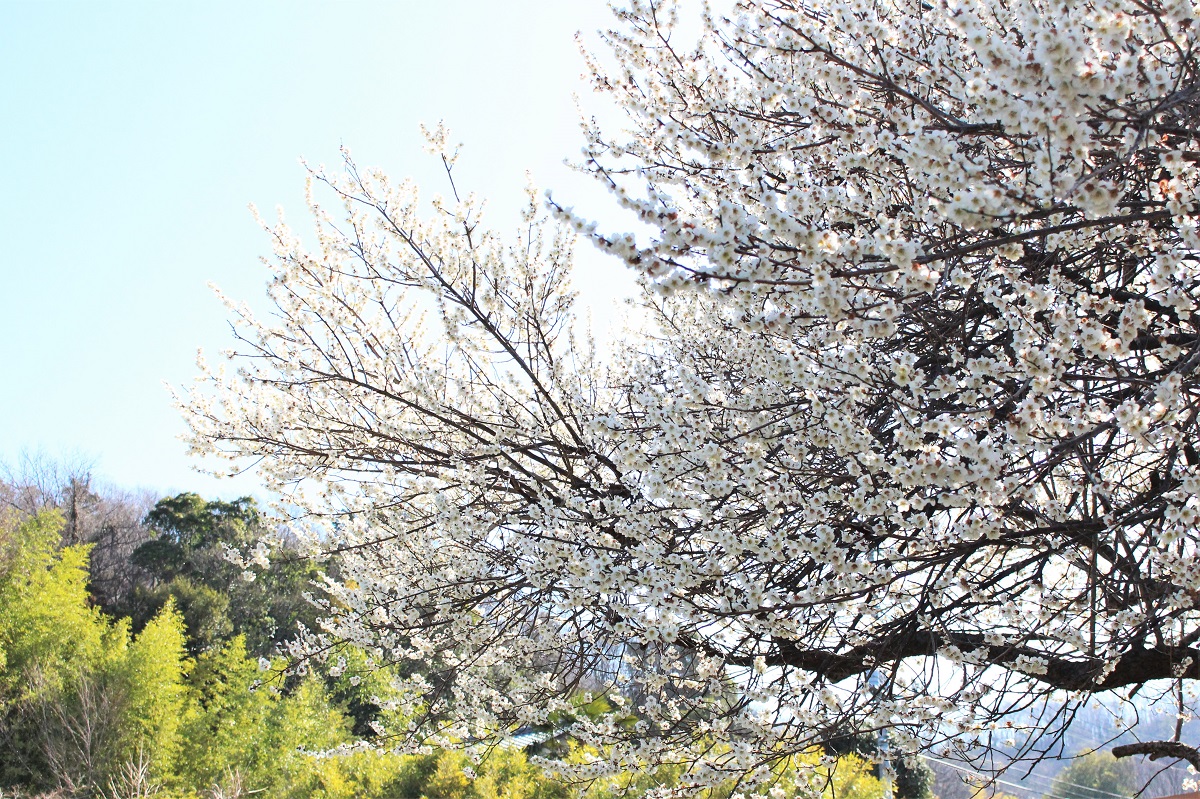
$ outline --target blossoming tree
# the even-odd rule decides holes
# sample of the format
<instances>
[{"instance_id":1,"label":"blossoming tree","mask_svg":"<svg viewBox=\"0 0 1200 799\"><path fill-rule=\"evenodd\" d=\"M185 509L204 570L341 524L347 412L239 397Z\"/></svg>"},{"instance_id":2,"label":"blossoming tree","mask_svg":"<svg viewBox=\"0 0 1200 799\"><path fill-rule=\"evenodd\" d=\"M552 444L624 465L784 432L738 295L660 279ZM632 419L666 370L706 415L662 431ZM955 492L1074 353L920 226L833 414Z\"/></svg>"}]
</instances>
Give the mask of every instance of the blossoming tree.
<instances>
[{"instance_id":1,"label":"blossoming tree","mask_svg":"<svg viewBox=\"0 0 1200 799\"><path fill-rule=\"evenodd\" d=\"M439 200L423 219L414 189L348 163L345 175L313 174L344 202L344 221L315 203L320 247L310 252L282 225L274 227L273 319L238 310L237 372L210 371L185 399L198 449L258 460L270 480L311 485L294 502L324 523L312 546L341 551L344 578L328 582L327 625L302 642L310 653L343 638L372 648L378 661L421 659L428 666L408 683L412 738L485 739L570 709L581 692L606 693L613 712L575 715L573 732L604 754L581 774L651 762L689 763L685 784L706 785L735 773L763 777L773 762L840 734L886 729L898 749L947 748L990 768L1047 751L1088 697L1176 690L1182 708L1200 673L1200 380L1198 188L1200 151L1199 9L1188 2L848 2L743 1L725 18L706 12L699 44L683 45L672 4L637 0L607 37L614 58L589 61L595 83L629 114L625 134L589 129L586 166L655 232L648 240L604 232L551 201L548 220L531 196L525 229L507 245L481 225L474 199ZM572 337L571 228L640 272L650 325L605 364ZM1133 743L1117 752L1200 760L1193 741Z\"/></svg>"}]
</instances>

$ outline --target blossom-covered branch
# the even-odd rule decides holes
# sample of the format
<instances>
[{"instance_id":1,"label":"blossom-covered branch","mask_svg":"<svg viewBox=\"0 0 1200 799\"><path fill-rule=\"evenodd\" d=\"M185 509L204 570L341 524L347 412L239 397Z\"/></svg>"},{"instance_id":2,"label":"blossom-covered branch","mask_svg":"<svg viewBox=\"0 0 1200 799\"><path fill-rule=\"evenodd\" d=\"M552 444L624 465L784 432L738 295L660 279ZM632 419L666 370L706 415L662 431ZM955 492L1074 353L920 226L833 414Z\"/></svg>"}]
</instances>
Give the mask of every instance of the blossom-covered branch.
<instances>
[{"instance_id":1,"label":"blossom-covered branch","mask_svg":"<svg viewBox=\"0 0 1200 799\"><path fill-rule=\"evenodd\" d=\"M381 661L417 659L430 665L410 681L412 733L475 741L572 712L580 692L606 692L616 709L598 718L577 716L572 732L604 754L583 772L654 762L688 763L687 784L713 784L733 772L763 777L770 762L850 731L887 729L898 748L952 750L987 767L1042 755L1087 696L1148 683L1196 680L1200 624L1200 313L1200 111L1197 8L1182 2L931 4L745 0L727 20L708 14L695 44L681 42L674 4L635 0L607 36L614 62L590 61L595 85L629 113L627 136L589 128L586 166L655 232L648 240L605 231L552 201L555 216L641 274L648 325L611 363L597 364L570 336L569 235L532 209L514 246L483 230L475 203L435 203L433 220L422 220L414 192L357 170L324 179L344 201L346 222L336 224L317 206L321 251L310 253L278 227L272 322L240 312L244 345L236 377L214 372L188 400L196 447L259 459L274 480L318 483L296 502L327 521L325 545L344 552L344 579L330 581L326 636L372 647ZM1022 729L1016 712L1060 707Z\"/></svg>"}]
</instances>

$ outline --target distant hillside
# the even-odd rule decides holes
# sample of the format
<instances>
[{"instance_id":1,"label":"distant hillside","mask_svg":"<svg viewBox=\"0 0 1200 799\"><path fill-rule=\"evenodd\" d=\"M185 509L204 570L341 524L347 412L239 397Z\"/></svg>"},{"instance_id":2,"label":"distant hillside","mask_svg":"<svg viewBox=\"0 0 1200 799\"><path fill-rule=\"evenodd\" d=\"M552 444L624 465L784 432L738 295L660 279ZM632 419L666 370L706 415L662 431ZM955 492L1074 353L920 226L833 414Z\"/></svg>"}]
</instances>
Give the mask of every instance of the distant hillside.
<instances>
[{"instance_id":1,"label":"distant hillside","mask_svg":"<svg viewBox=\"0 0 1200 799\"><path fill-rule=\"evenodd\" d=\"M1078 711L1062 736L1058 746L1044 759L1032 765L1025 763L1012 766L995 784L994 790L1025 799L1056 799L1051 794L1053 780L1071 761L1071 756L1094 750L1110 750L1115 746L1140 740L1168 740L1174 736L1175 709L1162 703L1136 699L1126 708L1124 729L1119 727L1113 713L1107 708L1090 706ZM1138 785L1146 787L1142 796L1151 799L1185 792L1184 781L1189 778L1185 764L1150 761L1134 757ZM975 772L957 762L931 757L926 759L937 779L933 790L939 799L971 799L974 790L970 782ZM1200 739L1200 719L1193 718L1183 726L1184 741ZM1029 714L1024 722L1014 716L1014 724L1019 728L1034 718ZM1009 747L1007 754L1016 755L1016 747ZM1097 794L1096 799L1117 799Z\"/></svg>"}]
</instances>

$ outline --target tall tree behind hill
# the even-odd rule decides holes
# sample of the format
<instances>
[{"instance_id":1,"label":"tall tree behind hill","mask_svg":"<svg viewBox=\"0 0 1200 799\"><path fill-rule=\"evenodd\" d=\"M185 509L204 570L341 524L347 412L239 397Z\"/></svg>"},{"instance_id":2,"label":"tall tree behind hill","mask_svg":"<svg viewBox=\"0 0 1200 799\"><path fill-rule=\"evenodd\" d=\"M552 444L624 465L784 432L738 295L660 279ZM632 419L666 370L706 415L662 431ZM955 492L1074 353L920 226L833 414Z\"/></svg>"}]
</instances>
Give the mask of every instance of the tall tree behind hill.
<instances>
[{"instance_id":1,"label":"tall tree behind hill","mask_svg":"<svg viewBox=\"0 0 1200 799\"><path fill-rule=\"evenodd\" d=\"M1056 799L1112 799L1116 797L1132 797L1138 788L1134 762L1127 760L1119 760L1108 752L1092 751L1081 756L1065 768L1055 780L1047 796Z\"/></svg>"},{"instance_id":2,"label":"tall tree behind hill","mask_svg":"<svg viewBox=\"0 0 1200 799\"><path fill-rule=\"evenodd\" d=\"M199 652L234 635L244 635L251 654L270 655L297 632L299 623L312 628L316 622L315 608L303 597L318 573L315 564L303 558L281 538L269 568L251 573L231 560L230 553L242 551L271 533L253 498L243 497L232 501L206 500L191 492L161 499L145 516L145 523L155 536L132 552L131 561L139 570L140 582L115 609L132 617L136 628L151 619L172 596L186 620L192 649ZM265 550L259 547L253 556L265 564Z\"/></svg>"}]
</instances>

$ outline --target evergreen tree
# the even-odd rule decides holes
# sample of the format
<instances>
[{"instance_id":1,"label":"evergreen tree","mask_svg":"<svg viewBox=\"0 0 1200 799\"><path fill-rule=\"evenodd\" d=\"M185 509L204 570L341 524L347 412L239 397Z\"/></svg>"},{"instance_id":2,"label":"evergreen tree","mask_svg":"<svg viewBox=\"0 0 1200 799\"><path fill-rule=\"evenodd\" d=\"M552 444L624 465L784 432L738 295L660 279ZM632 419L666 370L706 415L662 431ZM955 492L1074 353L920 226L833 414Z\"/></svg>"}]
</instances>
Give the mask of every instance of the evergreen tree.
<instances>
[{"instance_id":1,"label":"evergreen tree","mask_svg":"<svg viewBox=\"0 0 1200 799\"><path fill-rule=\"evenodd\" d=\"M173 599L185 619L189 635L189 649L193 655L230 640L234 635L244 636L248 651L255 656L273 656L281 643L295 635L299 625L316 626L316 611L304 597L318 573L317 566L283 544L268 568L253 572L254 581L246 580L250 574L230 560L229 554L244 550L270 533L252 497L243 497L229 502L205 499L191 492L159 500L144 521L156 536L133 551L132 562L142 571L143 581L116 609L132 618L136 629L154 615L169 599Z\"/></svg>"},{"instance_id":2,"label":"evergreen tree","mask_svg":"<svg viewBox=\"0 0 1200 799\"><path fill-rule=\"evenodd\" d=\"M1056 799L1116 799L1120 797L1132 797L1136 789L1134 763L1128 760L1119 760L1108 752L1092 751L1079 757L1063 769L1055 779L1047 796Z\"/></svg>"}]
</instances>

